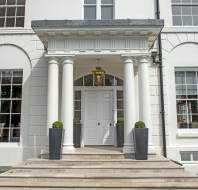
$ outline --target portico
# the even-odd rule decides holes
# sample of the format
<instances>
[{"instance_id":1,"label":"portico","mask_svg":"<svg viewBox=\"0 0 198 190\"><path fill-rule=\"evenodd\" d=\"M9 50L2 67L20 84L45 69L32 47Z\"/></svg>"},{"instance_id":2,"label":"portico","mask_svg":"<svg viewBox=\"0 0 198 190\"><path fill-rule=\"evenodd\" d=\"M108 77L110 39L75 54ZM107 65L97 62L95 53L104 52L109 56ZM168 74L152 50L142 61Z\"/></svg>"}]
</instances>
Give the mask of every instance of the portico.
<instances>
[{"instance_id":1,"label":"portico","mask_svg":"<svg viewBox=\"0 0 198 190\"><path fill-rule=\"evenodd\" d=\"M33 21L32 26L47 48L46 57L48 61L48 94L47 117L47 126L50 127L55 120L62 120L64 125L65 130L63 148L63 153L75 151L73 144L73 129L74 107L74 94L75 90L74 83L74 78L77 79L83 75L91 73L95 65L94 60L98 59L102 60L101 64L105 70L107 74L112 74L124 81L122 87L123 93L124 139L123 151L126 153L134 152L132 130L136 121L140 120L144 121L149 129L149 144L152 148L152 132L150 106L149 71L151 63L149 50L163 25L163 21L149 20L115 20L110 22L106 21L62 21L55 23L52 21ZM109 132L115 125L118 111L115 107L116 101L116 86L114 82L111 87L101 86L86 87L83 92L87 92L82 95L84 106L81 110L81 115L86 115L86 110L90 107L84 105L91 105L89 101L96 103L92 108L98 106L99 114L103 112L104 107L98 105L103 102L107 105L110 111L104 115L109 115L107 131ZM84 132L88 125L87 120L81 118ZM82 137L82 142L88 142L85 133ZM95 125L100 126L100 122L95 121ZM93 93L94 89L98 93ZM94 114L99 118L98 114ZM86 143L81 144L86 146ZM109 65L109 67L105 69Z\"/></svg>"}]
</instances>

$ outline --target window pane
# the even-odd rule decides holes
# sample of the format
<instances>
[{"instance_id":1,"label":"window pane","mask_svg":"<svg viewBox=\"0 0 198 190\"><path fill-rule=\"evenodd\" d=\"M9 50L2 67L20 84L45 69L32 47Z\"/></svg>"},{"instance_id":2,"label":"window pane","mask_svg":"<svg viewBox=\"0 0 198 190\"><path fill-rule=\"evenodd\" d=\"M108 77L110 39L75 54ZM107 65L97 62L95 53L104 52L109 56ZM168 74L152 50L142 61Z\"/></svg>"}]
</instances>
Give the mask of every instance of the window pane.
<instances>
[{"instance_id":1,"label":"window pane","mask_svg":"<svg viewBox=\"0 0 198 190\"><path fill-rule=\"evenodd\" d=\"M123 91L117 91L117 99L123 99Z\"/></svg>"},{"instance_id":2,"label":"window pane","mask_svg":"<svg viewBox=\"0 0 198 190\"><path fill-rule=\"evenodd\" d=\"M20 118L21 118L20 114L15 115L17 114L13 115L11 115L11 127L17 128L20 127Z\"/></svg>"},{"instance_id":3,"label":"window pane","mask_svg":"<svg viewBox=\"0 0 198 190\"><path fill-rule=\"evenodd\" d=\"M84 77L84 86L93 86L93 75L88 75Z\"/></svg>"},{"instance_id":4,"label":"window pane","mask_svg":"<svg viewBox=\"0 0 198 190\"><path fill-rule=\"evenodd\" d=\"M75 100L81 100L81 91L75 91Z\"/></svg>"},{"instance_id":5,"label":"window pane","mask_svg":"<svg viewBox=\"0 0 198 190\"><path fill-rule=\"evenodd\" d=\"M89 20L97 19L96 18L96 7L94 6L90 6L88 7L84 7L84 19Z\"/></svg>"},{"instance_id":6,"label":"window pane","mask_svg":"<svg viewBox=\"0 0 198 190\"><path fill-rule=\"evenodd\" d=\"M17 0L17 5L25 5L25 0Z\"/></svg>"},{"instance_id":7,"label":"window pane","mask_svg":"<svg viewBox=\"0 0 198 190\"><path fill-rule=\"evenodd\" d=\"M191 15L191 6L182 6L182 15Z\"/></svg>"},{"instance_id":8,"label":"window pane","mask_svg":"<svg viewBox=\"0 0 198 190\"><path fill-rule=\"evenodd\" d=\"M119 86L123 86L123 80L120 79L116 77L115 80L116 85L115 83L115 85Z\"/></svg>"},{"instance_id":9,"label":"window pane","mask_svg":"<svg viewBox=\"0 0 198 190\"><path fill-rule=\"evenodd\" d=\"M104 6L106 7L101 7L101 19L105 19L103 20L107 19L105 20L112 19L113 19L113 7L111 6Z\"/></svg>"},{"instance_id":10,"label":"window pane","mask_svg":"<svg viewBox=\"0 0 198 190\"><path fill-rule=\"evenodd\" d=\"M0 142L6 142L10 141L8 140L9 136L9 129L7 128L0 128Z\"/></svg>"},{"instance_id":11,"label":"window pane","mask_svg":"<svg viewBox=\"0 0 198 190\"><path fill-rule=\"evenodd\" d=\"M117 113L117 117L124 117L124 112L122 111L118 111Z\"/></svg>"},{"instance_id":12,"label":"window pane","mask_svg":"<svg viewBox=\"0 0 198 190\"><path fill-rule=\"evenodd\" d=\"M117 109L123 109L123 101L121 100L122 101L117 101Z\"/></svg>"},{"instance_id":13,"label":"window pane","mask_svg":"<svg viewBox=\"0 0 198 190\"><path fill-rule=\"evenodd\" d=\"M194 15L198 15L198 6L192 6L192 14Z\"/></svg>"},{"instance_id":14,"label":"window pane","mask_svg":"<svg viewBox=\"0 0 198 190\"><path fill-rule=\"evenodd\" d=\"M11 94L11 86L1 86L1 98L10 98Z\"/></svg>"},{"instance_id":15,"label":"window pane","mask_svg":"<svg viewBox=\"0 0 198 190\"><path fill-rule=\"evenodd\" d=\"M193 114L198 114L198 100L189 100L187 101L188 109L188 113L192 115Z\"/></svg>"},{"instance_id":16,"label":"window pane","mask_svg":"<svg viewBox=\"0 0 198 190\"><path fill-rule=\"evenodd\" d=\"M185 115L177 115L177 120L178 128L188 128L187 120L187 116Z\"/></svg>"},{"instance_id":17,"label":"window pane","mask_svg":"<svg viewBox=\"0 0 198 190\"><path fill-rule=\"evenodd\" d=\"M198 152L193 152L193 161L198 161Z\"/></svg>"},{"instance_id":18,"label":"window pane","mask_svg":"<svg viewBox=\"0 0 198 190\"><path fill-rule=\"evenodd\" d=\"M191 161L191 156L190 152L181 152L181 161Z\"/></svg>"},{"instance_id":19,"label":"window pane","mask_svg":"<svg viewBox=\"0 0 198 190\"><path fill-rule=\"evenodd\" d=\"M16 27L24 27L24 17L20 18L16 18Z\"/></svg>"},{"instance_id":20,"label":"window pane","mask_svg":"<svg viewBox=\"0 0 198 190\"><path fill-rule=\"evenodd\" d=\"M4 17L5 16L5 12L6 8L5 7L1 7L0 10L0 16Z\"/></svg>"},{"instance_id":21,"label":"window pane","mask_svg":"<svg viewBox=\"0 0 198 190\"><path fill-rule=\"evenodd\" d=\"M74 107L75 105L75 110L81 110L81 102L79 101L75 101L74 105L75 103Z\"/></svg>"},{"instance_id":22,"label":"window pane","mask_svg":"<svg viewBox=\"0 0 198 190\"><path fill-rule=\"evenodd\" d=\"M181 0L172 0L172 3L181 3Z\"/></svg>"},{"instance_id":23,"label":"window pane","mask_svg":"<svg viewBox=\"0 0 198 190\"><path fill-rule=\"evenodd\" d=\"M189 84L196 84L197 83L196 76L196 72L186 72L186 83Z\"/></svg>"},{"instance_id":24,"label":"window pane","mask_svg":"<svg viewBox=\"0 0 198 190\"><path fill-rule=\"evenodd\" d=\"M81 111L75 111L74 116L76 118L82 119L81 118Z\"/></svg>"},{"instance_id":25,"label":"window pane","mask_svg":"<svg viewBox=\"0 0 198 190\"><path fill-rule=\"evenodd\" d=\"M21 71L13 71L13 77L23 77L23 72Z\"/></svg>"},{"instance_id":26,"label":"window pane","mask_svg":"<svg viewBox=\"0 0 198 190\"><path fill-rule=\"evenodd\" d=\"M101 0L101 4L113 4L113 0Z\"/></svg>"},{"instance_id":27,"label":"window pane","mask_svg":"<svg viewBox=\"0 0 198 190\"><path fill-rule=\"evenodd\" d=\"M12 98L21 98L22 96L22 86L13 86L12 89Z\"/></svg>"},{"instance_id":28,"label":"window pane","mask_svg":"<svg viewBox=\"0 0 198 190\"><path fill-rule=\"evenodd\" d=\"M9 127L10 115L8 114L0 114L0 124L4 126L5 127Z\"/></svg>"},{"instance_id":29,"label":"window pane","mask_svg":"<svg viewBox=\"0 0 198 190\"><path fill-rule=\"evenodd\" d=\"M184 85L176 85L176 92L177 98L183 98L181 99L186 98L186 86Z\"/></svg>"},{"instance_id":30,"label":"window pane","mask_svg":"<svg viewBox=\"0 0 198 190\"><path fill-rule=\"evenodd\" d=\"M172 11L173 15L181 15L181 6L172 6Z\"/></svg>"},{"instance_id":31,"label":"window pane","mask_svg":"<svg viewBox=\"0 0 198 190\"><path fill-rule=\"evenodd\" d=\"M187 85L187 98L193 99L191 98L197 98L197 93L198 95L197 90L197 85Z\"/></svg>"},{"instance_id":32,"label":"window pane","mask_svg":"<svg viewBox=\"0 0 198 190\"><path fill-rule=\"evenodd\" d=\"M7 4L10 5L15 5L16 4L16 0L7 0Z\"/></svg>"},{"instance_id":33,"label":"window pane","mask_svg":"<svg viewBox=\"0 0 198 190\"><path fill-rule=\"evenodd\" d=\"M198 115L189 115L189 120L190 124L189 122L189 128L198 128Z\"/></svg>"},{"instance_id":34,"label":"window pane","mask_svg":"<svg viewBox=\"0 0 198 190\"><path fill-rule=\"evenodd\" d=\"M109 75L105 75L105 86L114 86L114 76Z\"/></svg>"},{"instance_id":35,"label":"window pane","mask_svg":"<svg viewBox=\"0 0 198 190\"><path fill-rule=\"evenodd\" d=\"M194 26L198 26L198 16L193 16L193 24Z\"/></svg>"},{"instance_id":36,"label":"window pane","mask_svg":"<svg viewBox=\"0 0 198 190\"><path fill-rule=\"evenodd\" d=\"M187 113L187 109L186 100L177 100L177 113L180 114L186 114Z\"/></svg>"},{"instance_id":37,"label":"window pane","mask_svg":"<svg viewBox=\"0 0 198 190\"><path fill-rule=\"evenodd\" d=\"M14 27L15 25L15 18L7 18L6 21L6 27Z\"/></svg>"},{"instance_id":38,"label":"window pane","mask_svg":"<svg viewBox=\"0 0 198 190\"><path fill-rule=\"evenodd\" d=\"M12 74L11 72L2 72L2 84L11 84L11 80Z\"/></svg>"},{"instance_id":39,"label":"window pane","mask_svg":"<svg viewBox=\"0 0 198 190\"><path fill-rule=\"evenodd\" d=\"M84 3L87 4L96 4L96 0L85 0Z\"/></svg>"},{"instance_id":40,"label":"window pane","mask_svg":"<svg viewBox=\"0 0 198 190\"><path fill-rule=\"evenodd\" d=\"M19 100L13 100L12 103L12 113L21 113L21 101Z\"/></svg>"},{"instance_id":41,"label":"window pane","mask_svg":"<svg viewBox=\"0 0 198 190\"><path fill-rule=\"evenodd\" d=\"M22 77L13 77L13 84L22 84Z\"/></svg>"},{"instance_id":42,"label":"window pane","mask_svg":"<svg viewBox=\"0 0 198 190\"><path fill-rule=\"evenodd\" d=\"M0 5L5 5L6 1L7 0L0 0Z\"/></svg>"},{"instance_id":43,"label":"window pane","mask_svg":"<svg viewBox=\"0 0 198 190\"><path fill-rule=\"evenodd\" d=\"M182 3L187 4L191 3L191 0L182 0Z\"/></svg>"},{"instance_id":44,"label":"window pane","mask_svg":"<svg viewBox=\"0 0 198 190\"><path fill-rule=\"evenodd\" d=\"M17 10L17 14L15 15L20 16L24 16L25 14L25 7L18 7Z\"/></svg>"},{"instance_id":45,"label":"window pane","mask_svg":"<svg viewBox=\"0 0 198 190\"><path fill-rule=\"evenodd\" d=\"M83 86L83 77L81 78L76 80L74 83L75 86Z\"/></svg>"},{"instance_id":46,"label":"window pane","mask_svg":"<svg viewBox=\"0 0 198 190\"><path fill-rule=\"evenodd\" d=\"M10 113L10 105L11 101L9 100L1 100L0 105L0 113Z\"/></svg>"},{"instance_id":47,"label":"window pane","mask_svg":"<svg viewBox=\"0 0 198 190\"><path fill-rule=\"evenodd\" d=\"M182 25L182 17L180 16L173 16L173 25L178 26Z\"/></svg>"},{"instance_id":48,"label":"window pane","mask_svg":"<svg viewBox=\"0 0 198 190\"><path fill-rule=\"evenodd\" d=\"M5 18L0 18L0 27L4 27Z\"/></svg>"},{"instance_id":49,"label":"window pane","mask_svg":"<svg viewBox=\"0 0 198 190\"><path fill-rule=\"evenodd\" d=\"M183 25L190 26L192 25L192 17L190 16L182 16L183 24Z\"/></svg>"},{"instance_id":50,"label":"window pane","mask_svg":"<svg viewBox=\"0 0 198 190\"><path fill-rule=\"evenodd\" d=\"M7 16L15 16L15 12L16 8L14 7L8 7L7 10Z\"/></svg>"}]
</instances>

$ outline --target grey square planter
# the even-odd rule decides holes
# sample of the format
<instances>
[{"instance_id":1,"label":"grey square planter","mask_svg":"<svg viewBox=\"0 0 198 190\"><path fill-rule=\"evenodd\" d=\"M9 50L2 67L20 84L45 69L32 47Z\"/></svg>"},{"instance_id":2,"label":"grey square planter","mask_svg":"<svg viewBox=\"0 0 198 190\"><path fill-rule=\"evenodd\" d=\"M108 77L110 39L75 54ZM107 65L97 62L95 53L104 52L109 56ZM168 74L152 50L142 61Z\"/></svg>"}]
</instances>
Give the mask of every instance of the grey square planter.
<instances>
[{"instance_id":1,"label":"grey square planter","mask_svg":"<svg viewBox=\"0 0 198 190\"><path fill-rule=\"evenodd\" d=\"M124 124L118 123L117 125L116 123L116 127L117 139L117 147L123 147L124 143Z\"/></svg>"},{"instance_id":2,"label":"grey square planter","mask_svg":"<svg viewBox=\"0 0 198 190\"><path fill-rule=\"evenodd\" d=\"M75 148L80 148L81 146L81 124L80 123L76 123L76 125L75 123L74 123L73 127L74 125L73 130L73 143Z\"/></svg>"},{"instance_id":3,"label":"grey square planter","mask_svg":"<svg viewBox=\"0 0 198 190\"><path fill-rule=\"evenodd\" d=\"M135 159L140 160L147 160L148 158L148 128L134 128L133 132L134 136L135 150Z\"/></svg>"},{"instance_id":4,"label":"grey square planter","mask_svg":"<svg viewBox=\"0 0 198 190\"><path fill-rule=\"evenodd\" d=\"M57 160L61 158L62 142L62 137L63 129L61 128L50 128L49 131L49 159L52 160Z\"/></svg>"}]
</instances>

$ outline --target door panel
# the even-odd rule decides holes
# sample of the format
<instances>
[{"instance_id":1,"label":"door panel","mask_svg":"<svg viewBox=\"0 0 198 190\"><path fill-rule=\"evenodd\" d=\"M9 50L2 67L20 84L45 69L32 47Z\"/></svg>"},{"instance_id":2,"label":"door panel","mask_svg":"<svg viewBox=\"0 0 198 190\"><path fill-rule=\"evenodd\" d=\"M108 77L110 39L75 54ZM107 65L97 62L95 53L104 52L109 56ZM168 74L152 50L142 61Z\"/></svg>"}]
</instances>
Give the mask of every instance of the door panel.
<instances>
[{"instance_id":1,"label":"door panel","mask_svg":"<svg viewBox=\"0 0 198 190\"><path fill-rule=\"evenodd\" d=\"M86 91L85 102L85 145L113 145L114 143L114 139L115 129L113 126L113 95L112 91Z\"/></svg>"}]
</instances>

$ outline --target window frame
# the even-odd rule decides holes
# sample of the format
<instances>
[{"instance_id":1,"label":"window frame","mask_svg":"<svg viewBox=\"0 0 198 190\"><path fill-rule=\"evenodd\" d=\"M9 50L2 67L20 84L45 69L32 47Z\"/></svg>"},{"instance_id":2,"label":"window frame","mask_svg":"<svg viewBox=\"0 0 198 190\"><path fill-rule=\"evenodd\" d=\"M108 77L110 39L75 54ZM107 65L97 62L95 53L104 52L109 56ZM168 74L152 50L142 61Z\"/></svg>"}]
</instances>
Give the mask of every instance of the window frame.
<instances>
[{"instance_id":1,"label":"window frame","mask_svg":"<svg viewBox=\"0 0 198 190\"><path fill-rule=\"evenodd\" d=\"M175 77L175 93L176 109L177 127L178 130L198 130L198 127L192 127L193 122L192 120L191 127L190 128L190 124L189 117L190 115L188 111L188 102L191 101L197 101L198 103L198 69L194 68L195 69L191 69L185 68L187 69L175 69L175 73L174 71ZM194 72L196 76L196 80L194 84L191 84L187 82L187 72ZM187 97L191 95L192 94L188 94L188 86L193 86L191 85L196 85L196 98L191 98ZM186 113L180 113L178 112L177 103L179 101L185 101ZM186 116L187 121L186 122L187 127L179 127L178 124L178 116ZM182 84L177 83L176 80L176 74L177 72L181 72L184 73L184 83ZM185 94L177 94L177 86L184 86ZM198 110L197 113L191 113L191 116L198 116ZM182 96L180 95L185 95L185 97L181 98L183 97L178 98L177 96Z\"/></svg>"},{"instance_id":2,"label":"window frame","mask_svg":"<svg viewBox=\"0 0 198 190\"><path fill-rule=\"evenodd\" d=\"M198 1L197 3L193 3L193 2L194 1L190 0L192 2L187 3L183 3L182 0L177 0L181 2L174 2L174 0L171 1L172 17L172 22L173 26L182 26L186 27L185 26L189 27L189 26L193 27L197 27L198 25L198 21L195 22L194 19L194 17L197 17L198 20L198 12L197 14L193 14L192 9L192 7L197 7L198 10ZM189 14L183 14L182 10L182 6L183 7L186 6L190 7L191 11L191 13ZM174 14L173 11L173 7L177 7L177 6L181 8L181 14ZM184 18L182 17L190 17L191 21L191 24L185 24L184 22ZM181 17L180 20L181 18L181 23L174 24L174 17Z\"/></svg>"},{"instance_id":3,"label":"window frame","mask_svg":"<svg viewBox=\"0 0 198 190\"><path fill-rule=\"evenodd\" d=\"M6 101L10 101L9 108L9 112L4 112L0 109L0 114L1 116L5 115L9 115L9 121L8 126L4 127L2 127L2 131L6 129L8 134L7 141L2 141L3 139L0 141L0 143L19 143L20 141L21 129L21 125L22 107L22 99L23 81L23 70L19 69L8 69L6 70L0 70L0 107L1 109L1 102ZM11 73L11 79L10 83L4 84L2 82L2 76L3 72L6 72ZM1 94L2 86L10 86L10 92L9 97L2 97L2 92ZM19 120L20 125L17 127L12 127L12 117L17 115L20 116L20 122ZM13 97L13 86L20 86L21 88L20 97ZM13 107L12 106L14 101L20 101L20 112L17 112L13 111ZM17 78L21 78L21 79L20 83L14 83L13 78L14 80L14 72L20 72L21 76L15 77ZM17 130L19 135L16 137L12 136L14 132L14 130ZM1 138L3 138L2 136Z\"/></svg>"},{"instance_id":4,"label":"window frame","mask_svg":"<svg viewBox=\"0 0 198 190\"><path fill-rule=\"evenodd\" d=\"M3 22L3 18L4 19L4 23L2 22L2 27L0 24L0 28L24 28L25 24L25 20L26 4L26 0L24 0L24 4L18 4L18 1L20 0L15 0L15 4L8 4L8 0L5 0L5 5L0 5L0 9L5 9L5 11L4 15L0 16L0 20L1 18ZM7 13L9 8L14 8L15 10L15 14L10 16L7 15ZM10 24L8 27L7 23L8 19L14 19L14 23ZM18 12L17 12L20 8L24 9L23 11L23 15L17 15ZM22 19L22 24L17 25L17 21L20 19Z\"/></svg>"},{"instance_id":5,"label":"window frame","mask_svg":"<svg viewBox=\"0 0 198 190\"><path fill-rule=\"evenodd\" d=\"M102 0L96 0L96 4L85 4L85 0L83 2L83 19L86 20L113 20L115 17L115 2L116 1L112 0L112 4L102 4ZM94 19L95 18L91 19L86 19L85 16L85 7L89 7L91 6L95 6L96 8L96 14L95 12L96 18ZM110 19L102 19L102 7L109 7L111 6L112 8L112 18Z\"/></svg>"}]
</instances>

